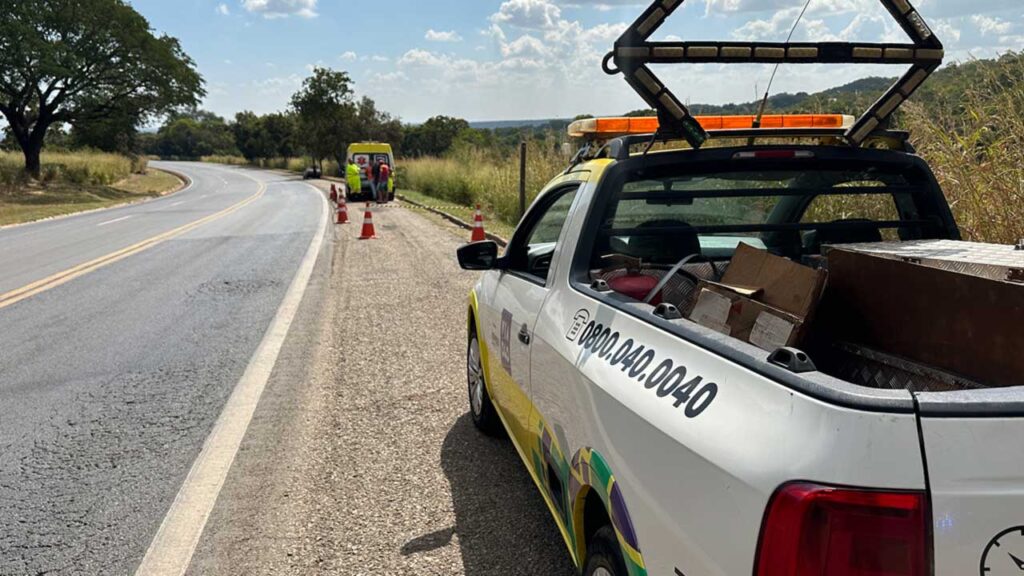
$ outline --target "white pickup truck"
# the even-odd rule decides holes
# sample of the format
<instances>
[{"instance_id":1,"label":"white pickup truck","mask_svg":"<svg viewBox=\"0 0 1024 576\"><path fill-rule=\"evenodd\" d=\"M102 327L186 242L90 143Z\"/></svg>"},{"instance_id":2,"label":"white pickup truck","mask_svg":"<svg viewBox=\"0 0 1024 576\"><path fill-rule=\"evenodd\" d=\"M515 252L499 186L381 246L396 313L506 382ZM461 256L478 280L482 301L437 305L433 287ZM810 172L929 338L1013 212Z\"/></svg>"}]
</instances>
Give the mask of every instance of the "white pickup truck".
<instances>
[{"instance_id":1,"label":"white pickup truck","mask_svg":"<svg viewBox=\"0 0 1024 576\"><path fill-rule=\"evenodd\" d=\"M470 244L459 250L464 269L485 271L471 294L468 309L468 382L472 417L483 431L506 431L546 501L576 565L584 575L773 576L1024 576L1024 379L979 384L914 363L887 365L890 376L882 379L871 359L852 372L832 355L839 343L819 336L772 352L687 319L703 283L720 281L741 244L819 268L827 246L847 243L955 241L961 236L930 168L904 144L888 150L836 145L779 143L637 153L630 146L647 140L627 136L608 143L549 184L529 210L502 256L494 242ZM941 341L999 345L1024 330L1019 324L1008 336L948 333ZM612 287L623 276L647 276L651 293ZM1021 306L989 301L989 311L1020 316ZM911 286L879 285L873 295L900 294Z\"/></svg>"}]
</instances>

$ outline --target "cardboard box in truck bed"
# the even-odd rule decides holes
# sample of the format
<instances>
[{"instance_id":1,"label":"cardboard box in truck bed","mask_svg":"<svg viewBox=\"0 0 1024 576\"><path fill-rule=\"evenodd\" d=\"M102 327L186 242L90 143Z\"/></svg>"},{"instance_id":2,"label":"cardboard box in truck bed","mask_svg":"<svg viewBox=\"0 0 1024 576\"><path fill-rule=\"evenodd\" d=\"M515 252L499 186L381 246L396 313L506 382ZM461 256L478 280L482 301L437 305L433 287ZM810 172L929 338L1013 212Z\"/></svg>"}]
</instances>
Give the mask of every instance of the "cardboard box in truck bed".
<instances>
[{"instance_id":1,"label":"cardboard box in truck bed","mask_svg":"<svg viewBox=\"0 0 1024 576\"><path fill-rule=\"evenodd\" d=\"M694 322L752 344L770 352L782 347L799 345L806 332L807 325L820 300L826 277L826 272L795 264L791 261L741 243L720 283L704 281L699 285L699 296L689 316Z\"/></svg>"}]
</instances>

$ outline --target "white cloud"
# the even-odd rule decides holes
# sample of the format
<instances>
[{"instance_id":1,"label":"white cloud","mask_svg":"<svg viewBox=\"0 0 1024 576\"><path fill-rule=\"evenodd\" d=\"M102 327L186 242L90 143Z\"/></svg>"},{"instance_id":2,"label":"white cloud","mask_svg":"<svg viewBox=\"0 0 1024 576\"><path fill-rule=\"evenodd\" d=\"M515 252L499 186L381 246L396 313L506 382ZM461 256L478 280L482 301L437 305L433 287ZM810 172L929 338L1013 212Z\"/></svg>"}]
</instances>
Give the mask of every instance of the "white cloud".
<instances>
[{"instance_id":1,"label":"white cloud","mask_svg":"<svg viewBox=\"0 0 1024 576\"><path fill-rule=\"evenodd\" d=\"M799 22L794 32L793 41L836 42L865 41L876 42L883 41L906 42L907 38L893 18L884 9L878 0L820 0L811 4L806 14ZM732 34L735 39L754 41L785 41L804 6L798 5L776 11L766 18L752 18L734 30ZM736 0L750 2L771 0Z\"/></svg>"},{"instance_id":2,"label":"white cloud","mask_svg":"<svg viewBox=\"0 0 1024 576\"><path fill-rule=\"evenodd\" d=\"M624 81L606 76L601 70L600 61L626 27L626 23L607 23L589 27L565 15L559 0L505 0L488 19L489 25L480 35L491 43L469 52L473 55L421 48L408 49L395 63L402 82L384 71L369 78L367 88L384 107L416 121L442 112L468 118L536 117L542 101L547 114L575 116L582 109L595 109L593 102L598 101L600 108L623 111L641 106ZM414 86L421 98L409 99L409 86ZM552 106L560 112L549 111Z\"/></svg>"},{"instance_id":3,"label":"white cloud","mask_svg":"<svg viewBox=\"0 0 1024 576\"><path fill-rule=\"evenodd\" d=\"M221 2L215 9L218 14L225 16L229 15L230 11L227 5Z\"/></svg>"},{"instance_id":4,"label":"white cloud","mask_svg":"<svg viewBox=\"0 0 1024 576\"><path fill-rule=\"evenodd\" d=\"M307 18L312 18L318 16L316 11L318 0L241 0L241 4L245 10L263 15L266 18L279 18L291 16L297 16Z\"/></svg>"},{"instance_id":5,"label":"white cloud","mask_svg":"<svg viewBox=\"0 0 1024 576\"><path fill-rule=\"evenodd\" d=\"M343 53L338 57L343 61L349 61L349 62L357 60L358 56L354 51L347 51Z\"/></svg>"},{"instance_id":6,"label":"white cloud","mask_svg":"<svg viewBox=\"0 0 1024 576\"><path fill-rule=\"evenodd\" d=\"M938 38L948 45L959 43L962 34L961 29L954 25L952 20L940 18L930 23L931 28Z\"/></svg>"},{"instance_id":7,"label":"white cloud","mask_svg":"<svg viewBox=\"0 0 1024 576\"><path fill-rule=\"evenodd\" d=\"M436 31L433 29L429 29L426 33L425 38L427 41L448 43L461 42L463 39L456 31Z\"/></svg>"},{"instance_id":8,"label":"white cloud","mask_svg":"<svg viewBox=\"0 0 1024 576\"><path fill-rule=\"evenodd\" d=\"M507 0L500 5L498 12L491 16L491 22L495 24L507 24L518 28L529 29L551 29L561 20L561 9L556 5L548 0Z\"/></svg>"},{"instance_id":9,"label":"white cloud","mask_svg":"<svg viewBox=\"0 0 1024 576\"><path fill-rule=\"evenodd\" d=\"M1005 21L997 17L992 17L979 14L975 14L970 17L971 22L975 24L983 36L994 35L1006 35L1012 30L1013 26L1010 22Z\"/></svg>"}]
</instances>

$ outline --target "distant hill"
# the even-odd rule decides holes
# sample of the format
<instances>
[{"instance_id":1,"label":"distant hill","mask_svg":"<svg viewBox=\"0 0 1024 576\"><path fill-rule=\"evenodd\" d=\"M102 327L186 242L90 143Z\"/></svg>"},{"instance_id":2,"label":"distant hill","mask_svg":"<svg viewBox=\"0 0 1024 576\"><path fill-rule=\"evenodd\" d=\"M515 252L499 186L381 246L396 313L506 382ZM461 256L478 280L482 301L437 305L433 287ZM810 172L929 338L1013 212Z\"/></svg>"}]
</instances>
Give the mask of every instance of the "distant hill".
<instances>
[{"instance_id":1,"label":"distant hill","mask_svg":"<svg viewBox=\"0 0 1024 576\"><path fill-rule=\"evenodd\" d=\"M805 92L776 94L769 97L766 109L769 113L788 112L809 112L860 113L873 101L895 82L896 78L869 77L820 92L810 94ZM761 100L721 105L693 104L688 107L694 115L725 115L756 114L760 108ZM654 110L637 110L626 114L630 116L647 116L654 115Z\"/></svg>"},{"instance_id":2,"label":"distant hill","mask_svg":"<svg viewBox=\"0 0 1024 576\"><path fill-rule=\"evenodd\" d=\"M895 82L897 78L869 77L816 93L782 93L770 96L767 108L768 113L839 113L861 115ZM997 59L979 60L950 64L937 71L911 99L928 107L940 106L956 108L963 92L977 85L979 81L991 74L1005 74L1004 70L1014 70L1012 64L1024 61L1024 53L1010 52ZM760 106L760 100L742 103L721 105L693 104L689 106L692 113L697 115L756 114ZM626 114L632 116L654 116L654 110L637 110ZM1019 79L1006 78L1006 86L1018 86L1023 82Z\"/></svg>"},{"instance_id":3,"label":"distant hill","mask_svg":"<svg viewBox=\"0 0 1024 576\"><path fill-rule=\"evenodd\" d=\"M850 103L864 99L875 99L894 83L895 78L870 77L817 93L811 94L804 92L794 94L782 93L769 97L768 109L776 112L799 110L808 106L818 107L829 104L845 107ZM469 122L471 128L485 130L505 130L554 128L559 129L569 124L572 119L537 119L533 120L477 121ZM755 114L760 105L760 101L735 104L716 105L694 104L689 107L694 114L716 115L721 114ZM638 110L626 114L632 116L646 116L654 114L653 110ZM807 111L819 111L857 113L862 110L821 110L813 109Z\"/></svg>"},{"instance_id":4,"label":"distant hill","mask_svg":"<svg viewBox=\"0 0 1024 576\"><path fill-rule=\"evenodd\" d=\"M960 64L950 64L937 71L913 98L913 102L920 103L929 114L964 113L963 94L985 84L986 78L1006 76L1001 84L1007 89L1024 90L1024 80L1012 76L1024 63L1024 53L1010 52L997 59L971 61ZM869 77L815 93L781 93L770 96L767 108L767 113L839 113L860 116L895 82L897 78ZM540 137L551 135L562 137L571 119L550 119L546 120L524 120L471 122L470 127L491 132L502 142L511 145L521 140L524 134ZM692 113L705 115L756 114L759 108L760 100L722 105L694 104L689 106ZM630 116L654 116L654 110L637 110L626 114ZM898 115L895 122L898 127L901 121ZM1016 115L1021 111L1009 111Z\"/></svg>"},{"instance_id":5,"label":"distant hill","mask_svg":"<svg viewBox=\"0 0 1024 576\"><path fill-rule=\"evenodd\" d=\"M520 128L532 128L545 127L552 124L568 123L571 120L565 119L541 119L539 120L519 120L497 121L487 121L469 122L471 128L486 130L517 129Z\"/></svg>"}]
</instances>

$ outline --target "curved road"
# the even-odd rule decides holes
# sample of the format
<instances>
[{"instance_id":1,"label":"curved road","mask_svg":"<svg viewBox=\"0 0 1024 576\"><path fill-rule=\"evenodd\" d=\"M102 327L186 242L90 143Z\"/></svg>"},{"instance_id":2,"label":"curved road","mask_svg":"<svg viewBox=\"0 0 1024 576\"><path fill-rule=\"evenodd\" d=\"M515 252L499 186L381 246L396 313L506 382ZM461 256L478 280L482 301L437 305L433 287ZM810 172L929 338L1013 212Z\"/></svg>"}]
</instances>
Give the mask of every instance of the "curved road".
<instances>
[{"instance_id":1,"label":"curved road","mask_svg":"<svg viewBox=\"0 0 1024 576\"><path fill-rule=\"evenodd\" d=\"M399 203L375 212L378 241L359 242L360 225L324 227L327 182L305 183L281 174L202 164L166 164L194 180L189 189L153 202L0 230L0 575L127 575L142 576L375 574L460 575L569 575L575 573L550 515L509 441L478 434L469 420L464 380L465 296L477 275L460 271L452 255L467 236Z\"/></svg>"},{"instance_id":2,"label":"curved road","mask_svg":"<svg viewBox=\"0 0 1024 576\"><path fill-rule=\"evenodd\" d=\"M164 164L192 178L189 189L148 203L0 230L0 574L130 574L138 566L214 424L263 339L318 232L326 203L319 191L295 179L273 173L207 165Z\"/></svg>"}]
</instances>

